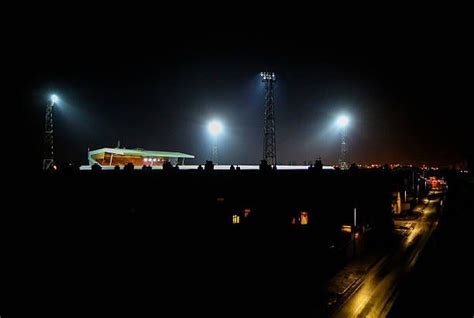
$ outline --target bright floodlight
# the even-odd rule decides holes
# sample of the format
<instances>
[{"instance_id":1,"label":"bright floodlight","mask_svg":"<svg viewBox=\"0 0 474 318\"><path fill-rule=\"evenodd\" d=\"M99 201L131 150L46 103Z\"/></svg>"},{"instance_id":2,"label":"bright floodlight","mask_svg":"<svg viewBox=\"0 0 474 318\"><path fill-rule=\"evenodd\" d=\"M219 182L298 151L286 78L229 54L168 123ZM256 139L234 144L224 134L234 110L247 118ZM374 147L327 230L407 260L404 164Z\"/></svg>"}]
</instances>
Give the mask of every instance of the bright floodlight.
<instances>
[{"instance_id":1,"label":"bright floodlight","mask_svg":"<svg viewBox=\"0 0 474 318\"><path fill-rule=\"evenodd\" d=\"M341 116L339 116L337 120L337 124L339 127L343 127L347 126L349 122L349 118L347 116L343 115Z\"/></svg>"},{"instance_id":2,"label":"bright floodlight","mask_svg":"<svg viewBox=\"0 0 474 318\"><path fill-rule=\"evenodd\" d=\"M208 129L211 135L215 136L219 135L222 131L222 125L219 121L213 120L208 125Z\"/></svg>"},{"instance_id":3,"label":"bright floodlight","mask_svg":"<svg viewBox=\"0 0 474 318\"><path fill-rule=\"evenodd\" d=\"M58 96L54 94L52 95L50 96L52 97L50 97L53 104L57 102L58 100Z\"/></svg>"},{"instance_id":4,"label":"bright floodlight","mask_svg":"<svg viewBox=\"0 0 474 318\"><path fill-rule=\"evenodd\" d=\"M262 78L263 82L264 81L268 80L275 81L275 73L273 72L261 72L260 74Z\"/></svg>"}]
</instances>

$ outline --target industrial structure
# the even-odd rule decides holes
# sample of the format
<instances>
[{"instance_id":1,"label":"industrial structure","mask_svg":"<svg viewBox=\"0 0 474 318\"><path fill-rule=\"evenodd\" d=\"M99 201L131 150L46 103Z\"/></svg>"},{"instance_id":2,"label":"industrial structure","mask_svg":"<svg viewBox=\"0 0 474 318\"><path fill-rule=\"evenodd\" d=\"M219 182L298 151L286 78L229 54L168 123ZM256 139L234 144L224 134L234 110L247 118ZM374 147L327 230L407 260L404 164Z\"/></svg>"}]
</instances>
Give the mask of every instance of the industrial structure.
<instances>
[{"instance_id":1,"label":"industrial structure","mask_svg":"<svg viewBox=\"0 0 474 318\"><path fill-rule=\"evenodd\" d=\"M265 85L265 93L264 116L264 129L263 152L263 159L267 161L268 164L273 166L277 164L276 149L275 126L274 96L273 90L275 82L275 72L261 72L262 81Z\"/></svg>"},{"instance_id":2,"label":"industrial structure","mask_svg":"<svg viewBox=\"0 0 474 318\"><path fill-rule=\"evenodd\" d=\"M211 136L213 144L212 147L212 160L214 164L218 164L218 138L221 133L222 133L223 127L221 122L217 120L212 120L208 125L208 130Z\"/></svg>"},{"instance_id":3,"label":"industrial structure","mask_svg":"<svg viewBox=\"0 0 474 318\"><path fill-rule=\"evenodd\" d=\"M339 126L341 135L341 145L339 159L339 165L340 169L345 170L349 169L349 166L347 156L347 152L348 152L346 140L347 134L347 126L349 123L349 119L347 116L343 115L337 119L337 125Z\"/></svg>"},{"instance_id":4,"label":"industrial structure","mask_svg":"<svg viewBox=\"0 0 474 318\"><path fill-rule=\"evenodd\" d=\"M58 98L56 95L52 95L46 106L45 121L44 143L43 166L43 170L50 170L54 168L54 151L53 118L53 105L57 102Z\"/></svg>"},{"instance_id":5,"label":"industrial structure","mask_svg":"<svg viewBox=\"0 0 474 318\"><path fill-rule=\"evenodd\" d=\"M345 129L342 129L341 132L341 149L339 161L339 165L342 170L346 170L349 168L347 160L347 150L346 137L346 133Z\"/></svg>"},{"instance_id":6,"label":"industrial structure","mask_svg":"<svg viewBox=\"0 0 474 318\"><path fill-rule=\"evenodd\" d=\"M177 164L184 164L184 159L191 159L195 156L178 152L158 151L154 151L141 149L111 148L102 148L96 150L88 151L88 160L90 166L96 164L102 167L113 167L117 166L122 167L128 164L132 164L138 167L146 166L155 167L161 167L164 163L168 162L174 165Z\"/></svg>"}]
</instances>

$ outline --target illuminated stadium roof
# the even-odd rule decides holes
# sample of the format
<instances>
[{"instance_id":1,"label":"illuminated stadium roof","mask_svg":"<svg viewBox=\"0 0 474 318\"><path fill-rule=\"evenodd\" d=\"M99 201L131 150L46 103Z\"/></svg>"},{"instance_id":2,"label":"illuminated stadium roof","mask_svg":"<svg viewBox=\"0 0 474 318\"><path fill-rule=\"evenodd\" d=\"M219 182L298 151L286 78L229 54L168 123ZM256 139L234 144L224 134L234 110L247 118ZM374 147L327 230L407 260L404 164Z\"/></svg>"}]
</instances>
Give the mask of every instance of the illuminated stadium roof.
<instances>
[{"instance_id":1,"label":"illuminated stadium roof","mask_svg":"<svg viewBox=\"0 0 474 318\"><path fill-rule=\"evenodd\" d=\"M176 158L196 158L192 155L186 154L178 152L156 151L147 150L141 149L137 149L115 148L101 148L93 151L89 151L89 155L104 153L110 153L120 155L138 156L145 157L155 157Z\"/></svg>"}]
</instances>

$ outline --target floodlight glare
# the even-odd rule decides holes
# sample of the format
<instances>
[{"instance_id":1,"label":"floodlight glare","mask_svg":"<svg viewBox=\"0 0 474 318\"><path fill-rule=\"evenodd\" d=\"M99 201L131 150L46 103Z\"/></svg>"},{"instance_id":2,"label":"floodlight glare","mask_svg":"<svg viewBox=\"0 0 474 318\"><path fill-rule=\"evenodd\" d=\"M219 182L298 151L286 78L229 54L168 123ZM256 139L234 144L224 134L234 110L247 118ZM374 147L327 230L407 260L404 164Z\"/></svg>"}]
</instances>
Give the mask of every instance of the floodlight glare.
<instances>
[{"instance_id":1,"label":"floodlight glare","mask_svg":"<svg viewBox=\"0 0 474 318\"><path fill-rule=\"evenodd\" d=\"M219 135L222 131L222 125L219 121L213 120L208 125L208 129L211 135L215 136Z\"/></svg>"},{"instance_id":2,"label":"floodlight glare","mask_svg":"<svg viewBox=\"0 0 474 318\"><path fill-rule=\"evenodd\" d=\"M349 122L349 118L347 116L343 115L341 116L339 116L337 120L337 124L339 127L343 127L347 126Z\"/></svg>"},{"instance_id":3,"label":"floodlight glare","mask_svg":"<svg viewBox=\"0 0 474 318\"><path fill-rule=\"evenodd\" d=\"M58 96L54 94L50 96L50 98L53 104L57 102L58 100Z\"/></svg>"},{"instance_id":4,"label":"floodlight glare","mask_svg":"<svg viewBox=\"0 0 474 318\"><path fill-rule=\"evenodd\" d=\"M263 81L268 81L266 80L275 81L275 73L273 72L261 72L260 74L262 78Z\"/></svg>"}]
</instances>

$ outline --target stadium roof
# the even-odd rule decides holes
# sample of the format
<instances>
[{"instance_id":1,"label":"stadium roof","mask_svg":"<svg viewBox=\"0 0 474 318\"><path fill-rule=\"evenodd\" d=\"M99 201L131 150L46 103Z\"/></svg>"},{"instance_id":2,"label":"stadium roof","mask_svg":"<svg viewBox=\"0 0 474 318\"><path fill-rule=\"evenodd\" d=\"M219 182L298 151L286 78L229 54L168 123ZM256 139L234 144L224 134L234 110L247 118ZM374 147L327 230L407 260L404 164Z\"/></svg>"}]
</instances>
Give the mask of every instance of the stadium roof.
<instances>
[{"instance_id":1,"label":"stadium roof","mask_svg":"<svg viewBox=\"0 0 474 318\"><path fill-rule=\"evenodd\" d=\"M140 149L113 148L100 148L100 149L89 151L89 155L92 155L100 153L109 153L121 155L141 156L145 157L148 156L153 157L153 156L157 157L178 158L195 158L195 156L178 152L159 151L155 151Z\"/></svg>"}]
</instances>

